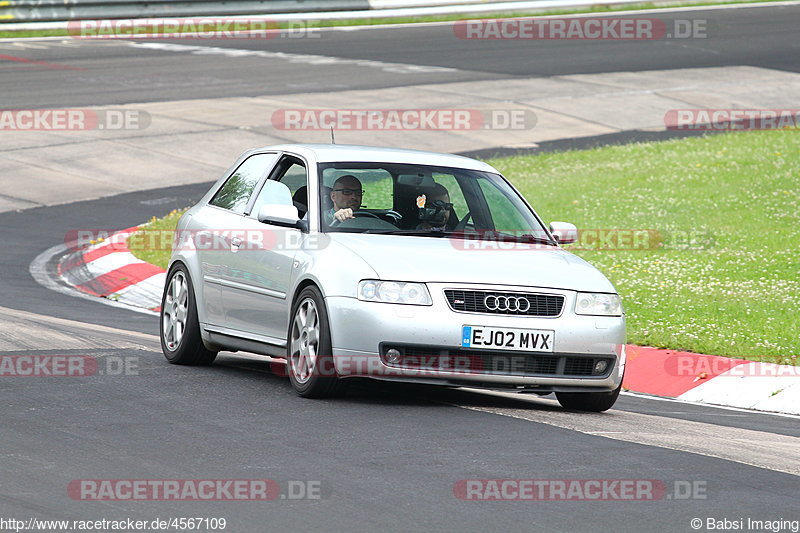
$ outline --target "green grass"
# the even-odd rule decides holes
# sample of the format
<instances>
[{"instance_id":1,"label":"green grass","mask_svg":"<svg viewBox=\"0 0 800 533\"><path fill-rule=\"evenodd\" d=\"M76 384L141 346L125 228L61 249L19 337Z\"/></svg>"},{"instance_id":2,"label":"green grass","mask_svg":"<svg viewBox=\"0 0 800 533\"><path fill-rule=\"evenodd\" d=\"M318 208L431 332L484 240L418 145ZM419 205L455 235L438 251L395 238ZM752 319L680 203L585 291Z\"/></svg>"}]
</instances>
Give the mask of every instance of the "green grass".
<instances>
[{"instance_id":1,"label":"green grass","mask_svg":"<svg viewBox=\"0 0 800 533\"><path fill-rule=\"evenodd\" d=\"M187 209L174 210L162 218L154 217L141 229L128 238L128 247L135 257L160 267L166 270L171 254L171 247L174 233L178 220Z\"/></svg>"},{"instance_id":2,"label":"green grass","mask_svg":"<svg viewBox=\"0 0 800 533\"><path fill-rule=\"evenodd\" d=\"M0 24L0 38L35 38L46 37L67 36L68 34L66 29L38 30L3 30Z\"/></svg>"},{"instance_id":3,"label":"green grass","mask_svg":"<svg viewBox=\"0 0 800 533\"><path fill-rule=\"evenodd\" d=\"M505 158L491 161L529 199L545 221L566 220L582 228L656 229L664 238L662 246L647 250L592 250L585 246L574 252L606 273L622 295L628 320L629 343L706 353L796 364L800 350L800 214L800 135L795 131L766 131L715 135L699 138L606 147L590 150ZM679 237L690 230L698 233L697 243L687 245Z\"/></svg>"},{"instance_id":4,"label":"green grass","mask_svg":"<svg viewBox=\"0 0 800 533\"><path fill-rule=\"evenodd\" d=\"M650 249L592 250L582 242L573 251L602 270L618 288L626 308L629 343L796 365L800 347L800 135L795 131L766 131L712 135L708 137L607 147L590 150L503 158L489 161L519 188L545 221L565 220L585 229L655 230L660 236ZM169 250L145 251L131 248L139 258L166 267ZM151 222L149 230L173 229L180 213L175 211L166 218ZM688 242L681 237L691 231L695 237Z\"/></svg>"},{"instance_id":5,"label":"green grass","mask_svg":"<svg viewBox=\"0 0 800 533\"><path fill-rule=\"evenodd\" d=\"M606 6L595 6L587 8L565 9L544 9L520 12L483 13L423 16L415 17L355 18L355 19L308 21L308 27L329 27L398 24L442 22L450 22L469 19L484 19L526 17L548 15L562 15L596 13L600 14L624 11L631 11L692 6L710 6L749 3L767 3L776 2L782 0L736 0L685 2L680 1L661 3L657 4L648 2L628 5ZM11 31L3 30L0 22L0 38L27 38L61 36L69 36L67 29ZM276 24L282 28L286 28L288 23L283 22Z\"/></svg>"}]
</instances>

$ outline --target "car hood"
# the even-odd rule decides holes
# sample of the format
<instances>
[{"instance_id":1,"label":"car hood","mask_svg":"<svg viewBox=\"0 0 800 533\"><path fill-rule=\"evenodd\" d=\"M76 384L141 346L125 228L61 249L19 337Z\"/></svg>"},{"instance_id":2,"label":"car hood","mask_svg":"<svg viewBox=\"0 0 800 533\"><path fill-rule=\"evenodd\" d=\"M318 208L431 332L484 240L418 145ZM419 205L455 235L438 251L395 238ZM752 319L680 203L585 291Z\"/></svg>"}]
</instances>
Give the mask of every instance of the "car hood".
<instances>
[{"instance_id":1,"label":"car hood","mask_svg":"<svg viewBox=\"0 0 800 533\"><path fill-rule=\"evenodd\" d=\"M500 243L511 247L511 243L486 242L482 244L477 241L465 241L454 238L364 234L330 233L331 240L357 254L384 280L456 283L476 283L514 285L593 292L616 292L613 286L603 274L587 262L561 248L541 246L531 250L529 246L512 249L497 249Z\"/></svg>"}]
</instances>

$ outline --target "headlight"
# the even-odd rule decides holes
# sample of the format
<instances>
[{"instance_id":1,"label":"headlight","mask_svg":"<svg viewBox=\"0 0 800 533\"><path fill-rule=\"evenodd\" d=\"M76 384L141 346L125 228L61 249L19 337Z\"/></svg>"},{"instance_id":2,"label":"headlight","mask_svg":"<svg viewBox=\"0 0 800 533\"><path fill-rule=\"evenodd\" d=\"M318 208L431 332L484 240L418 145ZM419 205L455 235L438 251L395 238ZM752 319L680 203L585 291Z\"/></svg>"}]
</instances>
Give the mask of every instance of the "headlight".
<instances>
[{"instance_id":1,"label":"headlight","mask_svg":"<svg viewBox=\"0 0 800 533\"><path fill-rule=\"evenodd\" d=\"M623 311L620 297L616 294L596 293L578 293L575 308L575 313L581 315L622 316Z\"/></svg>"},{"instance_id":2,"label":"headlight","mask_svg":"<svg viewBox=\"0 0 800 533\"><path fill-rule=\"evenodd\" d=\"M362 280L358 286L358 299L367 301L415 305L431 305L432 301L429 293L425 285L421 283L411 283L390 281L368 280Z\"/></svg>"}]
</instances>

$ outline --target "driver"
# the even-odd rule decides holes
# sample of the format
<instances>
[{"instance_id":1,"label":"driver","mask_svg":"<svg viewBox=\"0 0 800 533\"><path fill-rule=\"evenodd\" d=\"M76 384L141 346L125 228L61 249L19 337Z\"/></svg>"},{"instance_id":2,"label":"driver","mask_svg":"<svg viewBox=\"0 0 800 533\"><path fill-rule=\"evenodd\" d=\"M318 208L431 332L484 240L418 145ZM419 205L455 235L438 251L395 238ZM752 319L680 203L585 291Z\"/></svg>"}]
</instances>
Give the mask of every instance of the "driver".
<instances>
[{"instance_id":1,"label":"driver","mask_svg":"<svg viewBox=\"0 0 800 533\"><path fill-rule=\"evenodd\" d=\"M334 219L341 222L354 217L354 211L360 210L363 193L362 183L354 175L343 175L336 180L331 191L330 195L333 205L331 209L324 213L327 223L330 224Z\"/></svg>"}]
</instances>

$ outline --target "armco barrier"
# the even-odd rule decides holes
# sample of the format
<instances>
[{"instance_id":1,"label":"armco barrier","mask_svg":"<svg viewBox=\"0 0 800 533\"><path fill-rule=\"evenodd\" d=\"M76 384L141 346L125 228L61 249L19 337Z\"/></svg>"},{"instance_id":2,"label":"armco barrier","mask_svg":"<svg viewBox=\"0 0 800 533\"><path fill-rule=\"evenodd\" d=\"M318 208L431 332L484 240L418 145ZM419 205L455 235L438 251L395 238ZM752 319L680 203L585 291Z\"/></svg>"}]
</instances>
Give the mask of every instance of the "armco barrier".
<instances>
[{"instance_id":1,"label":"armco barrier","mask_svg":"<svg viewBox=\"0 0 800 533\"><path fill-rule=\"evenodd\" d=\"M101 19L139 18L148 17L195 17L225 15L250 15L259 14L321 11L364 10L371 8L369 0L240 0L236 1L214 0L9 0L0 2L0 23Z\"/></svg>"}]
</instances>

